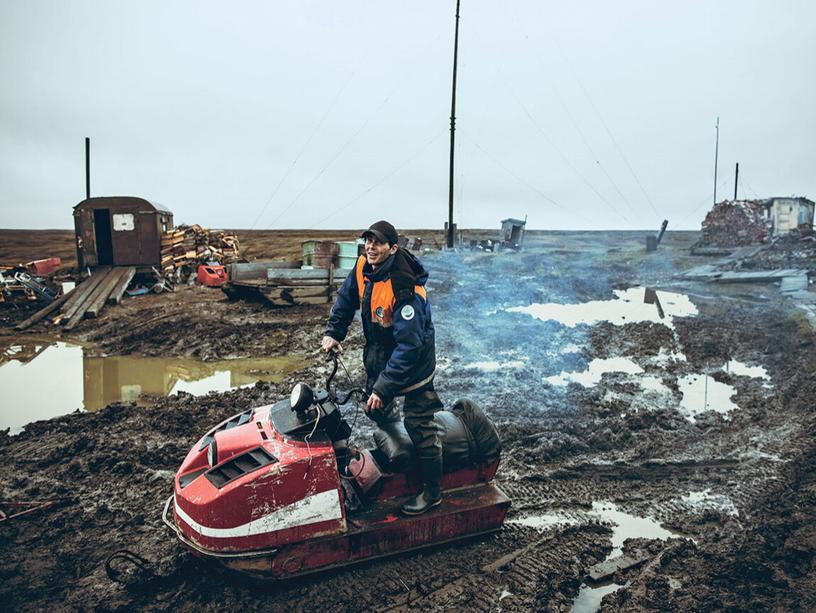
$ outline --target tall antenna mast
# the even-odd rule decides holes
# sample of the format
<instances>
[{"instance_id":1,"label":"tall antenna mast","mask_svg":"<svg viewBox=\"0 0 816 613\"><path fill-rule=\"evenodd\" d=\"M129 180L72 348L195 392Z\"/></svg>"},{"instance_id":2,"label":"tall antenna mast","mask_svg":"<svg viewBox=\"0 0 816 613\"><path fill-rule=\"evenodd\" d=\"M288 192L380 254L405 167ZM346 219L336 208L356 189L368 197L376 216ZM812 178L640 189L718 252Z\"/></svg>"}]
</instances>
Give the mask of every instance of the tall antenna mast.
<instances>
[{"instance_id":1,"label":"tall antenna mast","mask_svg":"<svg viewBox=\"0 0 816 613\"><path fill-rule=\"evenodd\" d=\"M452 86L452 94L450 124L450 153L449 176L449 211L447 241L447 248L453 248L454 244L453 203L454 195L454 154L455 120L456 87L457 77L458 42L459 20L459 14L460 0L457 0L456 7L455 32Z\"/></svg>"},{"instance_id":2,"label":"tall antenna mast","mask_svg":"<svg viewBox=\"0 0 816 613\"><path fill-rule=\"evenodd\" d=\"M719 117L717 117L716 128L715 154L714 179L714 205L717 201L716 192L717 194L717 181L718 159L718 152L719 130Z\"/></svg>"}]
</instances>

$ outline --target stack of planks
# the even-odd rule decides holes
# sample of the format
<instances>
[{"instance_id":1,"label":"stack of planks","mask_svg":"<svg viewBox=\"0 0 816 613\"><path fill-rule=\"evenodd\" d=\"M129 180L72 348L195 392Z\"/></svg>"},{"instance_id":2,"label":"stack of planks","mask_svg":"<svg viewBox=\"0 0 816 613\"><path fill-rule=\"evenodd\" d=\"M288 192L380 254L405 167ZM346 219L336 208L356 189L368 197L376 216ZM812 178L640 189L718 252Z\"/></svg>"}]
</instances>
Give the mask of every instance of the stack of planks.
<instances>
[{"instance_id":1,"label":"stack of planks","mask_svg":"<svg viewBox=\"0 0 816 613\"><path fill-rule=\"evenodd\" d=\"M212 261L216 261L222 264L227 264L235 261L240 257L238 238L219 230L209 230L198 225L186 226L182 225L163 233L161 241L161 267L164 275L168 276L181 267L187 265L197 268L197 265Z\"/></svg>"},{"instance_id":2,"label":"stack of planks","mask_svg":"<svg viewBox=\"0 0 816 613\"><path fill-rule=\"evenodd\" d=\"M332 301L333 296L336 286L342 284L349 272L348 270L318 269L283 269L269 268L266 275L266 279L250 279L239 281L231 281L221 289L229 296L237 296L255 293L259 293L271 303L276 306L286 306L310 304L326 304Z\"/></svg>"},{"instance_id":3,"label":"stack of planks","mask_svg":"<svg viewBox=\"0 0 816 613\"><path fill-rule=\"evenodd\" d=\"M93 318L97 317L106 304L118 304L137 270L133 267L98 267L89 278L67 293L16 326L15 329L20 330L27 328L55 312L57 316L52 318L52 322L63 326L65 330L71 330L85 317Z\"/></svg>"}]
</instances>

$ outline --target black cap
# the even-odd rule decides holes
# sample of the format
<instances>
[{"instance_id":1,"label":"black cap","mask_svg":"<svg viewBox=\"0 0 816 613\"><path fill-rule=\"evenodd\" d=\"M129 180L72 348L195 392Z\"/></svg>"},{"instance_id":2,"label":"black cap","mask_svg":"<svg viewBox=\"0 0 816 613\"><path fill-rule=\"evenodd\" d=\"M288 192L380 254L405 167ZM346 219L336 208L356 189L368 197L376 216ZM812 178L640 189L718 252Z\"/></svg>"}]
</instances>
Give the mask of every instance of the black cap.
<instances>
[{"instance_id":1,"label":"black cap","mask_svg":"<svg viewBox=\"0 0 816 613\"><path fill-rule=\"evenodd\" d=\"M368 236L372 236L376 238L381 242L393 245L398 243L398 233L392 224L384 220L380 220L371 225L368 229L361 234L362 239Z\"/></svg>"}]
</instances>

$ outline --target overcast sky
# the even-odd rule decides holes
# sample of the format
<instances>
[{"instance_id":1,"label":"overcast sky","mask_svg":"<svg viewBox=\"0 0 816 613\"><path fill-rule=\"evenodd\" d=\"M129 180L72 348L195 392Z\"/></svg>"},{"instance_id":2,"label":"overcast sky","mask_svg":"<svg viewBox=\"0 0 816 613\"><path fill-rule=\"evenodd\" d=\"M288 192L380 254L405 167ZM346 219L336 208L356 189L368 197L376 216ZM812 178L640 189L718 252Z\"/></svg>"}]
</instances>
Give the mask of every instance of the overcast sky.
<instances>
[{"instance_id":1,"label":"overcast sky","mask_svg":"<svg viewBox=\"0 0 816 613\"><path fill-rule=\"evenodd\" d=\"M440 227L447 218L450 95L455 1L240 2L3 0L0 4L0 228L70 228L72 206L85 198L84 136L92 137L92 195L135 195L159 202L173 210L176 222L235 228L358 228L384 217L403 228ZM816 195L816 3L807 1L608 1L567 2L462 0L457 105L455 218L461 227L497 227L500 218L526 216L535 229L656 229L665 216L673 229L698 227L712 201L716 117L720 117L718 199L734 196L734 162L740 162L739 196Z\"/></svg>"}]
</instances>

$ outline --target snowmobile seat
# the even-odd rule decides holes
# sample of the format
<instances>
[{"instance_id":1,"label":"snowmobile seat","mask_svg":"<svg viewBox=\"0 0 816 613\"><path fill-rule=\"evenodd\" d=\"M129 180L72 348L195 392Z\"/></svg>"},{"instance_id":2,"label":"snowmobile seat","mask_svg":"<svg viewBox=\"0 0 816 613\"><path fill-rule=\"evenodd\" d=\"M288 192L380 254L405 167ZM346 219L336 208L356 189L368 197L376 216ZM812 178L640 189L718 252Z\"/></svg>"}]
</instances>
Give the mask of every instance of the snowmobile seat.
<instances>
[{"instance_id":1,"label":"snowmobile seat","mask_svg":"<svg viewBox=\"0 0 816 613\"><path fill-rule=\"evenodd\" d=\"M439 411L433 416L442 439L444 472L449 472L467 466L473 465L477 459L475 452L476 448L473 437L462 419L450 411ZM382 423L373 435L377 448L381 453L377 455L380 460L385 459L385 465L381 467L388 472L402 472L411 466L415 453L415 448L402 420Z\"/></svg>"}]
</instances>

